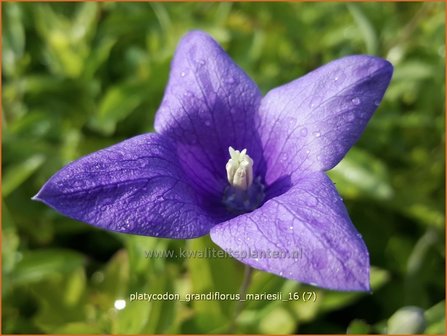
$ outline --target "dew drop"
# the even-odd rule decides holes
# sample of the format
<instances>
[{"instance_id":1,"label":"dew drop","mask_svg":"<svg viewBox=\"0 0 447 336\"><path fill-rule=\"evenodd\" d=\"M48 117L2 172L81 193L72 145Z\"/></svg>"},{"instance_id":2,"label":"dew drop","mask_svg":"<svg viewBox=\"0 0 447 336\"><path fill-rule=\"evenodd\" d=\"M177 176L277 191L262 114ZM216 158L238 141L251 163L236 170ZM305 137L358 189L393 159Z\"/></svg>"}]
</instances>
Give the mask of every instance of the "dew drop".
<instances>
[{"instance_id":1,"label":"dew drop","mask_svg":"<svg viewBox=\"0 0 447 336\"><path fill-rule=\"evenodd\" d=\"M280 272L279 275L282 276L283 276L283 272Z\"/></svg>"},{"instance_id":2,"label":"dew drop","mask_svg":"<svg viewBox=\"0 0 447 336\"><path fill-rule=\"evenodd\" d=\"M200 67L204 66L206 63L206 61L202 59L198 59L200 60L197 60L197 65Z\"/></svg>"},{"instance_id":3,"label":"dew drop","mask_svg":"<svg viewBox=\"0 0 447 336\"><path fill-rule=\"evenodd\" d=\"M334 75L333 80L335 85L341 85L345 80L346 76L343 70L341 69L339 69Z\"/></svg>"},{"instance_id":4,"label":"dew drop","mask_svg":"<svg viewBox=\"0 0 447 336\"><path fill-rule=\"evenodd\" d=\"M234 77L231 76L227 78L226 79L225 81L229 84L234 84L238 83L238 80Z\"/></svg>"},{"instance_id":5,"label":"dew drop","mask_svg":"<svg viewBox=\"0 0 447 336\"><path fill-rule=\"evenodd\" d=\"M206 122L205 120L205 125L208 127L212 126L211 125L211 123L208 119Z\"/></svg>"},{"instance_id":6,"label":"dew drop","mask_svg":"<svg viewBox=\"0 0 447 336\"><path fill-rule=\"evenodd\" d=\"M354 113L350 112L349 112L345 114L345 118L348 122L352 122L355 118L355 117Z\"/></svg>"},{"instance_id":7,"label":"dew drop","mask_svg":"<svg viewBox=\"0 0 447 336\"><path fill-rule=\"evenodd\" d=\"M289 229L292 230L295 228L292 226L290 226Z\"/></svg>"},{"instance_id":8,"label":"dew drop","mask_svg":"<svg viewBox=\"0 0 447 336\"><path fill-rule=\"evenodd\" d=\"M318 199L312 195L308 195L306 199L305 198L305 203L310 207L315 207L318 203Z\"/></svg>"},{"instance_id":9,"label":"dew drop","mask_svg":"<svg viewBox=\"0 0 447 336\"><path fill-rule=\"evenodd\" d=\"M379 100L375 100L374 103L375 106L379 106L380 105L380 101Z\"/></svg>"},{"instance_id":10,"label":"dew drop","mask_svg":"<svg viewBox=\"0 0 447 336\"><path fill-rule=\"evenodd\" d=\"M313 135L318 138L322 135L321 134L319 131L315 131L314 133L313 131Z\"/></svg>"},{"instance_id":11,"label":"dew drop","mask_svg":"<svg viewBox=\"0 0 447 336\"><path fill-rule=\"evenodd\" d=\"M359 105L360 103L360 99L357 97L354 98L350 101L355 105Z\"/></svg>"},{"instance_id":12,"label":"dew drop","mask_svg":"<svg viewBox=\"0 0 447 336\"><path fill-rule=\"evenodd\" d=\"M73 182L73 187L77 188L81 188L84 187L84 182L81 180L77 180Z\"/></svg>"},{"instance_id":13,"label":"dew drop","mask_svg":"<svg viewBox=\"0 0 447 336\"><path fill-rule=\"evenodd\" d=\"M307 128L305 127L301 129L300 132L300 136L304 137L307 136L308 132Z\"/></svg>"},{"instance_id":14,"label":"dew drop","mask_svg":"<svg viewBox=\"0 0 447 336\"><path fill-rule=\"evenodd\" d=\"M186 76L186 72L181 72L180 76L181 74L181 77L185 77Z\"/></svg>"},{"instance_id":15,"label":"dew drop","mask_svg":"<svg viewBox=\"0 0 447 336\"><path fill-rule=\"evenodd\" d=\"M285 121L288 125L290 127L294 125L295 125L296 121L296 119L292 117L290 117L285 120Z\"/></svg>"},{"instance_id":16,"label":"dew drop","mask_svg":"<svg viewBox=\"0 0 447 336\"><path fill-rule=\"evenodd\" d=\"M309 106L312 110L313 109L318 106L319 106L322 100L322 97L316 96L318 97L313 97L310 102Z\"/></svg>"}]
</instances>

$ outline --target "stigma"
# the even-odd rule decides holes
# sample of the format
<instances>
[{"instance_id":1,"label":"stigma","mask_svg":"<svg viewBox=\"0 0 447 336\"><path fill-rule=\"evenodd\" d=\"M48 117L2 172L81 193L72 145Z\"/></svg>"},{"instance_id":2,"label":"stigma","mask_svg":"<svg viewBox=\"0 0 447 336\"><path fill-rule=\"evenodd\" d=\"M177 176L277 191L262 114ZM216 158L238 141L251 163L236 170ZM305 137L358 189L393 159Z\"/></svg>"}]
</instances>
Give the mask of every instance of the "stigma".
<instances>
[{"instance_id":1,"label":"stigma","mask_svg":"<svg viewBox=\"0 0 447 336\"><path fill-rule=\"evenodd\" d=\"M247 153L246 148L241 151L237 150L230 146L229 148L230 158L226 165L227 178L230 185L235 188L244 191L250 188L253 182L253 161Z\"/></svg>"}]
</instances>

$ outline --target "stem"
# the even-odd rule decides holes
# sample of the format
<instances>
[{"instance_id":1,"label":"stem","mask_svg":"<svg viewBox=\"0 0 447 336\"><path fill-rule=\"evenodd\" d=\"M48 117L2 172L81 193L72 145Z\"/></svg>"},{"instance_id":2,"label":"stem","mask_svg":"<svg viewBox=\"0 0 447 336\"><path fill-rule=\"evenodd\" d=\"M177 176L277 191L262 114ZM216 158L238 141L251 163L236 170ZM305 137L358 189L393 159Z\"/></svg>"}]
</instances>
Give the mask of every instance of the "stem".
<instances>
[{"instance_id":1,"label":"stem","mask_svg":"<svg viewBox=\"0 0 447 336\"><path fill-rule=\"evenodd\" d=\"M247 293L251 280L253 272L253 268L245 264L243 281L239 291L240 299L241 300L237 301L233 316L230 325L229 329L229 333L233 334L235 330L237 325L236 321L243 308L243 305L245 301L245 297Z\"/></svg>"}]
</instances>

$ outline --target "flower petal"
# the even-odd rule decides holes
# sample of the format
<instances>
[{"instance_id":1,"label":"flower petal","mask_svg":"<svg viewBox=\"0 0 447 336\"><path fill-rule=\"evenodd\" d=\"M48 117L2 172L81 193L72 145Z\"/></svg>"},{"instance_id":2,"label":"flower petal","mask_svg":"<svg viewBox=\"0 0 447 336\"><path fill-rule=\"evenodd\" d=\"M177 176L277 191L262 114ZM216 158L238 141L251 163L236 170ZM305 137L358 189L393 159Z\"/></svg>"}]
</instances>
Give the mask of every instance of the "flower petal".
<instances>
[{"instance_id":1,"label":"flower petal","mask_svg":"<svg viewBox=\"0 0 447 336\"><path fill-rule=\"evenodd\" d=\"M204 209L203 202L190 185L179 164L174 144L168 138L155 134L145 134L127 140L84 157L71 163L52 176L35 197L65 215L101 228L127 233L152 236L175 238L192 238L207 234L215 221Z\"/></svg>"},{"instance_id":2,"label":"flower petal","mask_svg":"<svg viewBox=\"0 0 447 336\"><path fill-rule=\"evenodd\" d=\"M261 161L262 152L254 121L261 99L261 94L255 83L238 67L217 43L208 35L202 32L194 31L186 35L179 44L172 62L170 76L163 100L155 118L155 128L158 133L168 135L178 143L179 155L186 171L194 182L204 190L220 196L227 183L225 165L229 159L228 146L241 150L245 148L256 164Z\"/></svg>"},{"instance_id":3,"label":"flower petal","mask_svg":"<svg viewBox=\"0 0 447 336\"><path fill-rule=\"evenodd\" d=\"M351 223L347 211L332 182L323 172L316 172L309 175L285 193L268 201L260 208L251 213L245 214L211 228L211 238L218 245L239 260L255 268L276 274L291 279L330 289L350 291L369 291L369 259L368 252L360 235Z\"/></svg>"},{"instance_id":4,"label":"flower petal","mask_svg":"<svg viewBox=\"0 0 447 336\"><path fill-rule=\"evenodd\" d=\"M294 176L306 171L318 171L331 169L342 159L350 148L359 138L371 116L379 104L391 79L393 69L391 64L385 60L371 56L359 55L345 57L330 63L292 82L271 91L263 98L260 109L262 118L260 131L267 160L266 182L271 183L281 176L290 175Z\"/></svg>"}]
</instances>

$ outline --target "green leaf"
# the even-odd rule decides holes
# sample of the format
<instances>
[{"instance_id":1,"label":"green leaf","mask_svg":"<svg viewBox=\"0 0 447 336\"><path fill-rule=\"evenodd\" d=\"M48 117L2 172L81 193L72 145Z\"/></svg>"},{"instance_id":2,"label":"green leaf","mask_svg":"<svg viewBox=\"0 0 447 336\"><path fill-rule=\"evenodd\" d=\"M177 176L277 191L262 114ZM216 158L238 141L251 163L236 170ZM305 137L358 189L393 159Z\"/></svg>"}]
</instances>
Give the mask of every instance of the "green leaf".
<instances>
[{"instance_id":1,"label":"green leaf","mask_svg":"<svg viewBox=\"0 0 447 336\"><path fill-rule=\"evenodd\" d=\"M65 274L61 273L38 283L34 283L30 285L33 295L39 301L39 309L33 320L41 329L48 333L53 333L55 328L56 329L68 323L72 322L85 321L87 314L86 298L84 291L86 283L86 278L84 270L81 266L73 271Z\"/></svg>"},{"instance_id":2,"label":"green leaf","mask_svg":"<svg viewBox=\"0 0 447 336\"><path fill-rule=\"evenodd\" d=\"M52 331L52 333L57 334L103 334L105 333L103 329L94 323L76 322L72 323L68 323L65 325L57 328Z\"/></svg>"},{"instance_id":3,"label":"green leaf","mask_svg":"<svg viewBox=\"0 0 447 336\"><path fill-rule=\"evenodd\" d=\"M20 240L14 223L10 213L6 204L2 202L2 262L2 273L3 275L11 273L15 267L18 258L17 252ZM6 285L2 288L5 289Z\"/></svg>"},{"instance_id":4,"label":"green leaf","mask_svg":"<svg viewBox=\"0 0 447 336\"><path fill-rule=\"evenodd\" d=\"M2 68L5 75L13 77L19 75L22 70L20 66L23 61L23 58L25 50L25 31L23 23L23 17L21 7L20 5L13 3L9 3L4 5L4 27L2 39L3 43L2 56Z\"/></svg>"},{"instance_id":5,"label":"green leaf","mask_svg":"<svg viewBox=\"0 0 447 336\"><path fill-rule=\"evenodd\" d=\"M240 264L226 254L224 258L216 257L211 257L206 255L209 251L224 252L214 245L209 237L204 237L190 240L188 246L195 255L192 255L187 261L190 272L191 280L191 293L198 294L204 294L216 292L227 294L234 294L239 292L239 287L242 282L242 277L243 271ZM227 324L234 311L235 301L227 300L196 300L192 303L197 315L197 323L200 329L204 332L209 332L223 325Z\"/></svg>"},{"instance_id":6,"label":"green leaf","mask_svg":"<svg viewBox=\"0 0 447 336\"><path fill-rule=\"evenodd\" d=\"M369 334L371 329L370 325L368 325L365 321L361 320L355 319L349 325L347 329L347 334Z\"/></svg>"},{"instance_id":7,"label":"green leaf","mask_svg":"<svg viewBox=\"0 0 447 336\"><path fill-rule=\"evenodd\" d=\"M445 315L446 317L445 310L445 301L442 301L430 308L425 312L425 317L427 325L425 332L427 334L441 334L441 335L445 334Z\"/></svg>"},{"instance_id":8,"label":"green leaf","mask_svg":"<svg viewBox=\"0 0 447 336\"><path fill-rule=\"evenodd\" d=\"M295 331L296 323L294 319L291 315L285 308L281 307L277 307L269 312L260 322L259 327L259 332L266 334L291 334Z\"/></svg>"},{"instance_id":9,"label":"green leaf","mask_svg":"<svg viewBox=\"0 0 447 336\"><path fill-rule=\"evenodd\" d=\"M41 250L34 250L24 252L21 260L17 264L13 274L14 285L17 286L41 281L47 278L56 276L73 271L85 263L85 259L84 256L71 250L61 249L43 249Z\"/></svg>"},{"instance_id":10,"label":"green leaf","mask_svg":"<svg viewBox=\"0 0 447 336\"><path fill-rule=\"evenodd\" d=\"M3 197L6 197L23 183L43 164L45 160L44 156L40 154L36 154L21 163L12 165L7 168L3 177L3 181L2 190Z\"/></svg>"},{"instance_id":11,"label":"green leaf","mask_svg":"<svg viewBox=\"0 0 447 336\"><path fill-rule=\"evenodd\" d=\"M335 168L328 172L329 176L332 178L341 194L348 198L355 198L364 197L376 199L382 201L389 200L394 194L393 190L388 181L388 172L386 167L382 162L365 151L357 148L352 148L347 155Z\"/></svg>"},{"instance_id":12,"label":"green leaf","mask_svg":"<svg viewBox=\"0 0 447 336\"><path fill-rule=\"evenodd\" d=\"M366 46L367 53L373 55L377 54L378 48L378 41L376 33L374 28L367 16L362 9L362 7L354 3L347 3L348 8L356 23L359 29L363 36Z\"/></svg>"},{"instance_id":13,"label":"green leaf","mask_svg":"<svg viewBox=\"0 0 447 336\"><path fill-rule=\"evenodd\" d=\"M127 117L142 103L145 98L142 91L142 87L145 83L125 83L110 87L99 103L99 109L96 115L91 119L90 126L94 129L106 135L112 134L115 130L117 123Z\"/></svg>"}]
</instances>

